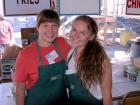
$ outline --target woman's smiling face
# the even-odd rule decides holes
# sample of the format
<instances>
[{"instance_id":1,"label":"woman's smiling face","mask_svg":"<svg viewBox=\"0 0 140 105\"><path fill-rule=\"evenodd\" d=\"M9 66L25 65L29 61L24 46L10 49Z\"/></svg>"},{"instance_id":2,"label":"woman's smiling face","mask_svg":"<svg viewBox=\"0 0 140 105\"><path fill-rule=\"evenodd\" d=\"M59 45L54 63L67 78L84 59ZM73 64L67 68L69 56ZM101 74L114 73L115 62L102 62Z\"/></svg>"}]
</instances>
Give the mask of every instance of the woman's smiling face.
<instances>
[{"instance_id":1,"label":"woman's smiling face","mask_svg":"<svg viewBox=\"0 0 140 105\"><path fill-rule=\"evenodd\" d=\"M81 20L77 20L73 22L71 31L70 32L70 37L71 43L74 43L81 44L80 47L84 47L89 40L90 40L92 36L90 30L88 28L88 24L85 22ZM77 46L78 48L78 45Z\"/></svg>"}]
</instances>

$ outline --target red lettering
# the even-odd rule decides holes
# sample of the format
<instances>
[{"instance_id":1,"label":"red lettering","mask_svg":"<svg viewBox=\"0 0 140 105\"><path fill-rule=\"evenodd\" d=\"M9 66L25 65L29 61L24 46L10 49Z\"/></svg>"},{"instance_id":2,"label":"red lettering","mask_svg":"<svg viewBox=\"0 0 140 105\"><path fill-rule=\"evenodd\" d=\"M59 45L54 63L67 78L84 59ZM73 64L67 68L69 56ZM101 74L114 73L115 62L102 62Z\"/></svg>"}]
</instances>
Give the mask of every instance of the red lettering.
<instances>
[{"instance_id":1,"label":"red lettering","mask_svg":"<svg viewBox=\"0 0 140 105\"><path fill-rule=\"evenodd\" d=\"M140 0L136 0L138 1L137 4L137 8L140 8Z\"/></svg>"},{"instance_id":2,"label":"red lettering","mask_svg":"<svg viewBox=\"0 0 140 105\"><path fill-rule=\"evenodd\" d=\"M127 7L130 8L131 8L131 0L127 0Z\"/></svg>"},{"instance_id":3,"label":"red lettering","mask_svg":"<svg viewBox=\"0 0 140 105\"><path fill-rule=\"evenodd\" d=\"M140 8L140 0L127 0L127 7L130 8Z\"/></svg>"},{"instance_id":4,"label":"red lettering","mask_svg":"<svg viewBox=\"0 0 140 105\"><path fill-rule=\"evenodd\" d=\"M132 8L136 8L136 0L133 0L132 3Z\"/></svg>"}]
</instances>

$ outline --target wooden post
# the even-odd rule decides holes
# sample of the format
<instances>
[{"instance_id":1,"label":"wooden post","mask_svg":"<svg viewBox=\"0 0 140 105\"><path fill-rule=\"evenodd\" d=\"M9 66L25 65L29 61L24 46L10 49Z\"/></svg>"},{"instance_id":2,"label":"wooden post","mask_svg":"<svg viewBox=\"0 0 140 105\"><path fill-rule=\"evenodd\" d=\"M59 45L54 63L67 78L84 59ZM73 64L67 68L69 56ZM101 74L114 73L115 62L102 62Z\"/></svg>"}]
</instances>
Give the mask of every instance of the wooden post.
<instances>
[{"instance_id":1,"label":"wooden post","mask_svg":"<svg viewBox=\"0 0 140 105\"><path fill-rule=\"evenodd\" d=\"M104 43L107 44L107 35L106 37L107 29L107 0L104 0Z\"/></svg>"},{"instance_id":2,"label":"wooden post","mask_svg":"<svg viewBox=\"0 0 140 105\"><path fill-rule=\"evenodd\" d=\"M115 43L116 30L116 23L117 25L116 20L116 8L117 10L116 6L117 8L116 0L113 0L113 20L112 24L113 22L112 26L113 24L112 28L113 26L112 31L112 43Z\"/></svg>"}]
</instances>

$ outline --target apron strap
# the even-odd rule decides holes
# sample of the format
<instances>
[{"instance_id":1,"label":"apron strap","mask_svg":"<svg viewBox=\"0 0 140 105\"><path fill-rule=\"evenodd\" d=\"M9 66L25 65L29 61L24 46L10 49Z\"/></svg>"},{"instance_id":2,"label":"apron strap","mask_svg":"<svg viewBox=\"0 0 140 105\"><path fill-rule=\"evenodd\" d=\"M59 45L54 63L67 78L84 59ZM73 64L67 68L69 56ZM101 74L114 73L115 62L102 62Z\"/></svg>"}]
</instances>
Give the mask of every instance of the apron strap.
<instances>
[{"instance_id":1,"label":"apron strap","mask_svg":"<svg viewBox=\"0 0 140 105\"><path fill-rule=\"evenodd\" d=\"M37 40L35 44L36 44L37 49L38 59L39 65L43 64L42 63L40 53L40 48L38 40Z\"/></svg>"},{"instance_id":2,"label":"apron strap","mask_svg":"<svg viewBox=\"0 0 140 105\"><path fill-rule=\"evenodd\" d=\"M58 44L56 40L53 42L53 46L54 45L56 51L60 57L62 60L63 58L62 54L58 46Z\"/></svg>"},{"instance_id":3,"label":"apron strap","mask_svg":"<svg viewBox=\"0 0 140 105\"><path fill-rule=\"evenodd\" d=\"M67 63L68 64L72 57L74 53L74 51L73 51L68 58Z\"/></svg>"},{"instance_id":4,"label":"apron strap","mask_svg":"<svg viewBox=\"0 0 140 105\"><path fill-rule=\"evenodd\" d=\"M53 46L54 45L56 51L60 57L62 60L63 58L62 54L58 46L58 44L56 40L53 42ZM38 40L37 39L36 44L38 55L38 57L39 65L43 64L42 63L40 55L40 48Z\"/></svg>"}]
</instances>

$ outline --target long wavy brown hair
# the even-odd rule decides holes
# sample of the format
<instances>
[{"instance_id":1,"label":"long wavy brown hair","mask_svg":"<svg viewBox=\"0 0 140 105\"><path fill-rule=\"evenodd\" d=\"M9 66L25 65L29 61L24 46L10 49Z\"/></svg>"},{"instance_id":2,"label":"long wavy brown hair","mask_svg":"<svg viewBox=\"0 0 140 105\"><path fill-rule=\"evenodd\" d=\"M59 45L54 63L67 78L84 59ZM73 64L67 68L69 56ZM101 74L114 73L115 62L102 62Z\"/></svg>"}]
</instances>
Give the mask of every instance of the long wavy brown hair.
<instances>
[{"instance_id":1,"label":"long wavy brown hair","mask_svg":"<svg viewBox=\"0 0 140 105\"><path fill-rule=\"evenodd\" d=\"M91 85L92 83L95 87L97 83L101 83L102 82L103 72L103 63L104 63L107 58L108 60L108 58L104 49L100 43L97 38L98 28L98 27L94 19L88 16L84 15L85 16L78 16L74 21L80 20L85 22L86 23L87 23L88 28L91 33L91 35L94 35L94 39L89 41L88 42L85 47L82 51L80 57L78 58L77 67L76 65L77 71L79 73L77 73L82 82L83 86L88 87L88 89Z\"/></svg>"}]
</instances>

